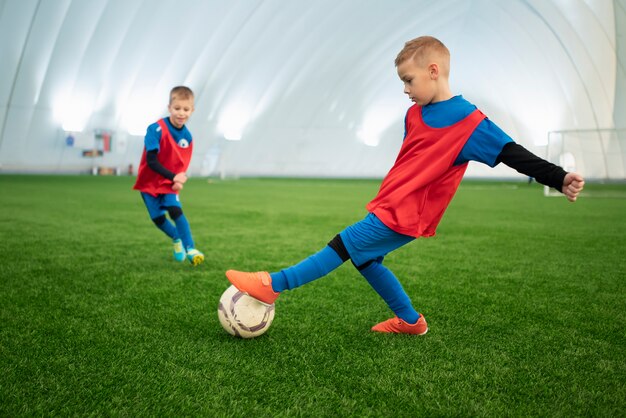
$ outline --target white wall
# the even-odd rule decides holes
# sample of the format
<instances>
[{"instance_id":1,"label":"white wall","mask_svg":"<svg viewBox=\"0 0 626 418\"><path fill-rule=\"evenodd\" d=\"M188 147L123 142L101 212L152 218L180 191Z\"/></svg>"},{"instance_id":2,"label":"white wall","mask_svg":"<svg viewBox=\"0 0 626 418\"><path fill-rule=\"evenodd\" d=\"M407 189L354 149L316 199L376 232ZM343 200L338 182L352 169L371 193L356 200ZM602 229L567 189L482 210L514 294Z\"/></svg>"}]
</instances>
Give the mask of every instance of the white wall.
<instances>
[{"instance_id":1,"label":"white wall","mask_svg":"<svg viewBox=\"0 0 626 418\"><path fill-rule=\"evenodd\" d=\"M196 111L189 124L196 140L191 172L201 174L305 176L382 177L394 160L403 134L402 120L409 103L392 62L405 41L423 34L438 36L452 51L452 88L474 103L521 144L542 155L548 130L612 127L624 108L624 65L617 60L618 43L614 21L624 15L624 0L508 0L446 0L437 2L409 0L321 0L317 1L239 0L233 2L194 0L0 0L0 165L1 171L86 172L94 164L126 167L139 161L143 138L134 135L165 113L169 88L184 83L196 91ZM82 147L66 147L63 123L67 129L106 129L114 132L113 151L97 162L81 157ZM505 166L492 169L472 164L469 176L518 176ZM224 141L223 130L241 131L241 141Z\"/></svg>"}]
</instances>

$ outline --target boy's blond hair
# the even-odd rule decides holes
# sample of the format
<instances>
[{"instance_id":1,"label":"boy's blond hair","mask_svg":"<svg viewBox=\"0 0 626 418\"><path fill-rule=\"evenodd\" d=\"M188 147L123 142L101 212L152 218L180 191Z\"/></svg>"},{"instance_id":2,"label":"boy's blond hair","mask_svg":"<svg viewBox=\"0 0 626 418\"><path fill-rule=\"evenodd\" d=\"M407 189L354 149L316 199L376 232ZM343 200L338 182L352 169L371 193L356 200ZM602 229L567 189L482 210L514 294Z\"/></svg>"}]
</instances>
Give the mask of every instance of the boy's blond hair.
<instances>
[{"instance_id":1,"label":"boy's blond hair","mask_svg":"<svg viewBox=\"0 0 626 418\"><path fill-rule=\"evenodd\" d=\"M447 47L439 40L431 36L422 36L406 42L403 48L398 54L395 60L395 67L410 59L414 59L418 65L428 65L428 61L434 61L443 66L444 74L448 75L449 71L450 53Z\"/></svg>"},{"instance_id":2,"label":"boy's blond hair","mask_svg":"<svg viewBox=\"0 0 626 418\"><path fill-rule=\"evenodd\" d=\"M174 99L185 100L194 98L194 94L192 90L188 87L184 86L175 86L170 92L170 99L169 103L171 104Z\"/></svg>"}]
</instances>

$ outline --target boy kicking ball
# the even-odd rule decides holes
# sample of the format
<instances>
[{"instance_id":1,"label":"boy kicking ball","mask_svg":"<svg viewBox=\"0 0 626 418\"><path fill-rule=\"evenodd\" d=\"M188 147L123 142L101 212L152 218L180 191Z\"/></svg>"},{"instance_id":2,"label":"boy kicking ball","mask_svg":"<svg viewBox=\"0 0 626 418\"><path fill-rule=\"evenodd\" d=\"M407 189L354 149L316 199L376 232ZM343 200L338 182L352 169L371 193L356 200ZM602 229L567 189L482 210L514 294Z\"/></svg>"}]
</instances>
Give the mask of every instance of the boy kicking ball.
<instances>
[{"instance_id":1,"label":"boy kicking ball","mask_svg":"<svg viewBox=\"0 0 626 418\"><path fill-rule=\"evenodd\" d=\"M405 137L395 163L384 179L377 195L366 207L368 214L364 219L346 228L332 239L326 247L297 264L274 273L264 272L249 273L230 270L226 272L227 279L241 291L267 304L272 304L283 291L296 288L324 276L349 260L387 304L395 316L372 327L374 332L422 335L429 331L425 317L414 308L409 297L394 274L383 265L385 255L419 237L433 237L437 226L460 183L469 161L477 161L493 167L503 163L530 177L563 193L569 201L574 202L583 188L584 180L579 174L566 172L561 168L536 156L515 142L479 110L460 95L453 95L449 86L450 54L446 46L436 38L424 36L408 41L395 60L398 75L404 85L404 91L414 104L407 112L405 120Z\"/></svg>"}]
</instances>

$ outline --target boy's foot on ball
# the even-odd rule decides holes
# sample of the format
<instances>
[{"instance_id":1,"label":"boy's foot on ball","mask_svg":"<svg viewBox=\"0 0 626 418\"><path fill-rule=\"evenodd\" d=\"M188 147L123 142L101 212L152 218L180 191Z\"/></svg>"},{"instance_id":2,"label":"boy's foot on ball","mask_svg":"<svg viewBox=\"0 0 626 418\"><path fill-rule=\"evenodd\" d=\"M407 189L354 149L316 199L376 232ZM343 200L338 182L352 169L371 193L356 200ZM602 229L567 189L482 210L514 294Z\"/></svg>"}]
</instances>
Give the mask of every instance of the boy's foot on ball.
<instances>
[{"instance_id":1,"label":"boy's foot on ball","mask_svg":"<svg viewBox=\"0 0 626 418\"><path fill-rule=\"evenodd\" d=\"M225 275L233 285L242 292L266 304L271 305L276 300L280 293L274 292L271 285L271 275L267 272L243 272L232 270L228 270Z\"/></svg>"},{"instance_id":2,"label":"boy's foot on ball","mask_svg":"<svg viewBox=\"0 0 626 418\"><path fill-rule=\"evenodd\" d=\"M177 239L173 241L174 255L174 259L177 261L181 262L185 260L186 253L183 247L182 241L181 239Z\"/></svg>"},{"instance_id":3,"label":"boy's foot on ball","mask_svg":"<svg viewBox=\"0 0 626 418\"><path fill-rule=\"evenodd\" d=\"M380 323L370 329L375 332L421 335L427 333L428 329L427 323L423 315L420 316L416 324L409 324L396 316L396 317L390 319Z\"/></svg>"},{"instance_id":4,"label":"boy's foot on ball","mask_svg":"<svg viewBox=\"0 0 626 418\"><path fill-rule=\"evenodd\" d=\"M200 264L204 261L204 254L199 251L195 249L191 248L187 250L187 258L192 265L196 266Z\"/></svg>"}]
</instances>

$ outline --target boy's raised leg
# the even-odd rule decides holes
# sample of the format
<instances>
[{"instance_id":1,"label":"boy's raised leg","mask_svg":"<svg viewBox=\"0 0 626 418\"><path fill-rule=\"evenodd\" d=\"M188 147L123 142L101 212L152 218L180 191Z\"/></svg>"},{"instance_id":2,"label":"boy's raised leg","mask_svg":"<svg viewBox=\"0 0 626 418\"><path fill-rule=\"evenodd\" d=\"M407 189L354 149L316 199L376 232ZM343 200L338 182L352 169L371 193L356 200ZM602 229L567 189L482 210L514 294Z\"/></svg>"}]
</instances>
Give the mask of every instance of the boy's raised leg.
<instances>
[{"instance_id":1,"label":"boy's raised leg","mask_svg":"<svg viewBox=\"0 0 626 418\"><path fill-rule=\"evenodd\" d=\"M267 272L256 272L250 273L231 270L227 271L226 275L229 281L241 291L265 303L270 304L274 303L280 292L296 288L316 279L324 276L341 265L344 261L332 247L326 246L320 251L314 254L295 265L271 274Z\"/></svg>"}]
</instances>

